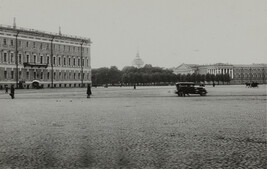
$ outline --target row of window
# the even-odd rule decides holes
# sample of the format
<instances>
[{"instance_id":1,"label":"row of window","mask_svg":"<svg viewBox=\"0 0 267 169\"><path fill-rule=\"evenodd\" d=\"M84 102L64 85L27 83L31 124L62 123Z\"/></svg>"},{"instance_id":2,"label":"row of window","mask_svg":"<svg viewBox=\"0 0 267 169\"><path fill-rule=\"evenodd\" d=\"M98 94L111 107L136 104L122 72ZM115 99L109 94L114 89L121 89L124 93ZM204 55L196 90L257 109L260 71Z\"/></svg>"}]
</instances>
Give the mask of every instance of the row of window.
<instances>
[{"instance_id":1,"label":"row of window","mask_svg":"<svg viewBox=\"0 0 267 169\"><path fill-rule=\"evenodd\" d=\"M79 83L75 84L76 83L72 84L67 84L63 83L65 84L53 84L53 87L80 87L83 85ZM27 88L27 89L31 88L31 85L29 84L25 84L24 83L23 88ZM41 85L41 86L50 88L51 86L51 84L46 84L48 85L42 84ZM5 86L6 85L0 85L0 90L2 90Z\"/></svg>"},{"instance_id":2,"label":"row of window","mask_svg":"<svg viewBox=\"0 0 267 169\"><path fill-rule=\"evenodd\" d=\"M258 71L260 72L266 70L263 68L252 68L250 69L235 69L235 72L248 72L253 71L251 72Z\"/></svg>"},{"instance_id":3,"label":"row of window","mask_svg":"<svg viewBox=\"0 0 267 169\"><path fill-rule=\"evenodd\" d=\"M229 69L223 69L225 70L218 69L220 70L213 69L209 69L208 72L215 73L221 73L221 72L225 73L229 73L233 70Z\"/></svg>"},{"instance_id":4,"label":"row of window","mask_svg":"<svg viewBox=\"0 0 267 169\"><path fill-rule=\"evenodd\" d=\"M242 77L247 78L256 78L259 77L257 78L265 77L263 73L263 75L259 74L247 74L241 75L243 74L239 74L235 75L235 77L240 78Z\"/></svg>"},{"instance_id":5,"label":"row of window","mask_svg":"<svg viewBox=\"0 0 267 169\"><path fill-rule=\"evenodd\" d=\"M22 47L38 49L43 50L50 50L51 48L51 43L37 42L24 41L18 40L18 47ZM64 45L57 44L53 44L53 49L57 51L68 52L79 52L81 51L81 47L76 46ZM3 45L6 46L9 44L11 46L15 46L15 40L11 39L5 39L4 37L3 41ZM89 48L82 48L83 51L81 52L89 53ZM8 44L8 40L10 41Z\"/></svg>"},{"instance_id":6,"label":"row of window","mask_svg":"<svg viewBox=\"0 0 267 169\"><path fill-rule=\"evenodd\" d=\"M81 73L69 72L54 72L53 77L53 79L62 80L80 80L81 78ZM23 78L23 79L25 78L27 80L39 79L44 80L42 79L50 80L51 76L51 73L49 72L44 72L36 73L38 72L33 72L33 75L31 79L30 74L31 73L27 71L26 73L26 77ZM13 79L15 78L14 73L14 71L11 71L10 74L10 78L8 75L7 71L4 71L4 79ZM86 77L90 74L88 73L83 73L83 79L87 79ZM19 71L19 79L22 79L22 75L21 71ZM88 74L87 75L87 76L84 75Z\"/></svg>"},{"instance_id":7,"label":"row of window","mask_svg":"<svg viewBox=\"0 0 267 169\"><path fill-rule=\"evenodd\" d=\"M68 57L62 56L54 56L53 59L53 65L62 66L81 66L81 63L83 67L84 66L86 65L88 68L89 64L89 60L87 59L80 59L80 57L74 57L66 56ZM31 63L50 64L50 56L39 56L35 55L31 56L28 54L23 58L21 53L19 53L18 56L18 63L21 64L24 62ZM2 56L1 61L4 63L15 63L15 58L14 53L10 53L9 58L8 55L5 51ZM82 60L82 64L81 62ZM85 61L87 62L84 62Z\"/></svg>"}]
</instances>

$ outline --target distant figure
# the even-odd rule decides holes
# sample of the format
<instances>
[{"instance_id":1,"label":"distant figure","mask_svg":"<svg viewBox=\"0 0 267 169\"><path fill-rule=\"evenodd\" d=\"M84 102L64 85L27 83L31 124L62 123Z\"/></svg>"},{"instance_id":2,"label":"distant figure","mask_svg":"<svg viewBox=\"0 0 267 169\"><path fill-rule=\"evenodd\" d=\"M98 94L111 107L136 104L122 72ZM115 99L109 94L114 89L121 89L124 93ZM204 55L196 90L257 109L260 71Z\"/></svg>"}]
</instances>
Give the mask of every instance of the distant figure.
<instances>
[{"instance_id":1,"label":"distant figure","mask_svg":"<svg viewBox=\"0 0 267 169\"><path fill-rule=\"evenodd\" d=\"M15 90L14 85L11 85L10 94L11 98L14 99L15 97Z\"/></svg>"},{"instance_id":2,"label":"distant figure","mask_svg":"<svg viewBox=\"0 0 267 169\"><path fill-rule=\"evenodd\" d=\"M5 93L8 93L8 87L9 86L5 85Z\"/></svg>"},{"instance_id":3,"label":"distant figure","mask_svg":"<svg viewBox=\"0 0 267 169\"><path fill-rule=\"evenodd\" d=\"M92 95L91 88L90 83L89 85L88 83L87 90L87 98L90 98L91 93Z\"/></svg>"},{"instance_id":4,"label":"distant figure","mask_svg":"<svg viewBox=\"0 0 267 169\"><path fill-rule=\"evenodd\" d=\"M215 87L215 83L213 81L213 87Z\"/></svg>"},{"instance_id":5,"label":"distant figure","mask_svg":"<svg viewBox=\"0 0 267 169\"><path fill-rule=\"evenodd\" d=\"M136 85L134 85L134 91L136 89Z\"/></svg>"}]
</instances>

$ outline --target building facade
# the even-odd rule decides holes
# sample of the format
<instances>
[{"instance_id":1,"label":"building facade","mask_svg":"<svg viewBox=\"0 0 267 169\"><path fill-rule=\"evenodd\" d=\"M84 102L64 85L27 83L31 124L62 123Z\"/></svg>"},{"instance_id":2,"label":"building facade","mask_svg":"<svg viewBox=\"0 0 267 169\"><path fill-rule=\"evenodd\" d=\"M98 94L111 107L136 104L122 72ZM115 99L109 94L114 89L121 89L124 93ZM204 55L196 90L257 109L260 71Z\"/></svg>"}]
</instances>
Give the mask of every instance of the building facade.
<instances>
[{"instance_id":1,"label":"building facade","mask_svg":"<svg viewBox=\"0 0 267 169\"><path fill-rule=\"evenodd\" d=\"M3 88L4 86L13 84L19 88L33 88L33 82L37 82L43 87L80 87L87 83L91 83L91 63L90 48L91 42L89 38L85 38L73 36L59 34L40 31L31 29L27 29L14 26L6 26L0 25L0 88Z\"/></svg>"},{"instance_id":2,"label":"building facade","mask_svg":"<svg viewBox=\"0 0 267 169\"><path fill-rule=\"evenodd\" d=\"M185 63L182 64L179 66L173 69L173 72L176 74L190 74L197 73L198 65L194 64L183 64Z\"/></svg>"},{"instance_id":3,"label":"building facade","mask_svg":"<svg viewBox=\"0 0 267 169\"><path fill-rule=\"evenodd\" d=\"M215 64L211 65L204 65L198 66L198 72L196 73L203 74L207 74L207 73L216 75L219 74L229 74L232 80L234 77L234 73L233 75L234 69L234 65L230 64L218 63Z\"/></svg>"},{"instance_id":4,"label":"building facade","mask_svg":"<svg viewBox=\"0 0 267 169\"><path fill-rule=\"evenodd\" d=\"M192 73L201 74L215 74L213 75L222 74L228 74L231 78L231 84L244 84L248 82L257 82L261 84L267 84L267 78L266 80L267 70L267 64L257 64L239 65L229 64L219 63L215 63L217 64L207 65L194 65L193 68L191 64L182 64L172 71L176 74L194 74Z\"/></svg>"},{"instance_id":5,"label":"building facade","mask_svg":"<svg viewBox=\"0 0 267 169\"><path fill-rule=\"evenodd\" d=\"M233 69L234 73L234 77L232 81L232 83L237 84L244 84L248 82L257 82L263 84L267 84L267 78L266 80L267 70L267 64L251 64L249 65L234 65Z\"/></svg>"}]
</instances>

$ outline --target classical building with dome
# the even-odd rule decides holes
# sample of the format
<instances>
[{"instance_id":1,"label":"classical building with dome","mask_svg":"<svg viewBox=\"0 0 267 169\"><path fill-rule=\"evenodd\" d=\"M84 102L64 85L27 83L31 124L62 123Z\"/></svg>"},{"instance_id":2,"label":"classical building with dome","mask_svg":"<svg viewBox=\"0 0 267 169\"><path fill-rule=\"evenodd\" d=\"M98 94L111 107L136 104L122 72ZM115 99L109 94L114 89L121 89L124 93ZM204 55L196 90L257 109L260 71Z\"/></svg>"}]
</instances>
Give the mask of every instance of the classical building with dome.
<instances>
[{"instance_id":1,"label":"classical building with dome","mask_svg":"<svg viewBox=\"0 0 267 169\"><path fill-rule=\"evenodd\" d=\"M139 52L138 52L135 58L132 62L132 66L139 68L143 67L144 66L144 62L143 61L140 57Z\"/></svg>"}]
</instances>

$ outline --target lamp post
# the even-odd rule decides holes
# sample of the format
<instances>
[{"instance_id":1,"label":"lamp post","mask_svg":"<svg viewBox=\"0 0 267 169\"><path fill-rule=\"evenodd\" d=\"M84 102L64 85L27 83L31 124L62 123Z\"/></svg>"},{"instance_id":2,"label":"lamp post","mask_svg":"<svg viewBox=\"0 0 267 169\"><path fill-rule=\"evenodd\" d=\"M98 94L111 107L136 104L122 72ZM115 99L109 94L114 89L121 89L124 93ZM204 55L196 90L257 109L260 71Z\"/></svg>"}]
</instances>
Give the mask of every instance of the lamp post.
<instances>
[{"instance_id":1,"label":"lamp post","mask_svg":"<svg viewBox=\"0 0 267 169\"><path fill-rule=\"evenodd\" d=\"M84 86L83 81L84 76L83 75L83 63L84 65L83 58L83 48L82 48L84 41L82 41L81 45L80 43L81 47L81 87L83 87Z\"/></svg>"},{"instance_id":2,"label":"lamp post","mask_svg":"<svg viewBox=\"0 0 267 169\"><path fill-rule=\"evenodd\" d=\"M51 88L55 87L53 85L54 74L53 67L54 62L53 64L53 43L54 37L52 37L51 42L51 54L50 58L51 62Z\"/></svg>"},{"instance_id":3,"label":"lamp post","mask_svg":"<svg viewBox=\"0 0 267 169\"><path fill-rule=\"evenodd\" d=\"M18 36L20 32L18 30L16 36L15 34L16 40L15 39L16 43L15 41L16 45L15 54L16 70L16 88L19 88L19 82L18 84L19 79L19 75L18 71L19 73L18 68Z\"/></svg>"},{"instance_id":4,"label":"lamp post","mask_svg":"<svg viewBox=\"0 0 267 169\"><path fill-rule=\"evenodd\" d=\"M243 66L241 69L241 84L243 84Z\"/></svg>"},{"instance_id":5,"label":"lamp post","mask_svg":"<svg viewBox=\"0 0 267 169\"><path fill-rule=\"evenodd\" d=\"M252 82L252 68L250 67L249 71L250 69L250 74L249 72L250 76L250 82Z\"/></svg>"},{"instance_id":6,"label":"lamp post","mask_svg":"<svg viewBox=\"0 0 267 169\"><path fill-rule=\"evenodd\" d=\"M265 69L263 67L262 72L262 76L263 84L265 84Z\"/></svg>"}]
</instances>

